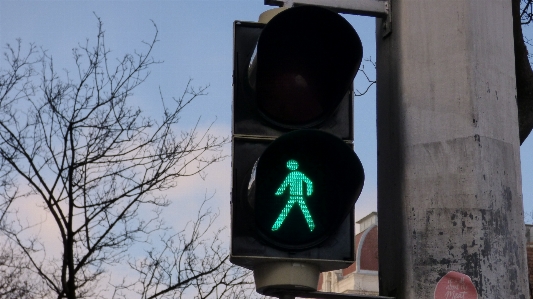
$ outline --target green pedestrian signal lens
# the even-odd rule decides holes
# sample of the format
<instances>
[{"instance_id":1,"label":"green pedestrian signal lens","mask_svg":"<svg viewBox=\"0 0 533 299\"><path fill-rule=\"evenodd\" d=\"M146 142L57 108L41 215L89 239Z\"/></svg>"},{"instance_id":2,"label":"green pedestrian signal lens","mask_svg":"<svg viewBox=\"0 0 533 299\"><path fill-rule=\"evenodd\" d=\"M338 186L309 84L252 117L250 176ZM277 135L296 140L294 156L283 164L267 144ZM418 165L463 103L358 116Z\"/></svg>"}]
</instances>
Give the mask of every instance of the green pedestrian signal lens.
<instances>
[{"instance_id":1,"label":"green pedestrian signal lens","mask_svg":"<svg viewBox=\"0 0 533 299\"><path fill-rule=\"evenodd\" d=\"M362 165L350 146L340 139L330 134L317 130L298 130L280 136L268 146L256 162L246 193L254 229L260 240L276 247L294 250L303 250L323 242L337 230L350 213L362 189L364 178Z\"/></svg>"},{"instance_id":2,"label":"green pedestrian signal lens","mask_svg":"<svg viewBox=\"0 0 533 299\"><path fill-rule=\"evenodd\" d=\"M307 196L311 195L313 191L313 182L301 172L296 170L298 167L298 163L294 160L289 160L287 163L287 169L293 170L283 182L274 195L282 195L287 187L289 187L289 200L279 215L272 228L272 232L278 230L288 215L295 203L298 203L311 232L315 227L315 225L303 197L303 183L306 182Z\"/></svg>"}]
</instances>

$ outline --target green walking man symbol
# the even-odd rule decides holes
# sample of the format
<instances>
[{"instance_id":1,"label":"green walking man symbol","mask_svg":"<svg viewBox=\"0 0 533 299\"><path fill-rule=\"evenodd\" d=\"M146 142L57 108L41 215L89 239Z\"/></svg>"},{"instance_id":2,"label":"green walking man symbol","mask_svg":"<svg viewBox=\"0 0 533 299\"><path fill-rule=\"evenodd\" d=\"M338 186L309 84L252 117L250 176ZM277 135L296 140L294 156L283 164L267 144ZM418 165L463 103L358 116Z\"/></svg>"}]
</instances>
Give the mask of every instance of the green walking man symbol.
<instances>
[{"instance_id":1,"label":"green walking man symbol","mask_svg":"<svg viewBox=\"0 0 533 299\"><path fill-rule=\"evenodd\" d=\"M303 184L305 181L307 188L307 196L311 195L313 191L313 182L301 172L297 170L299 165L297 161L291 159L287 163L287 168L291 171L276 192L275 195L282 195L287 187L289 187L289 200L283 209L272 227L272 231L275 231L279 229L286 218L289 212L296 202L298 203L311 232L315 227L315 225L303 197Z\"/></svg>"}]
</instances>

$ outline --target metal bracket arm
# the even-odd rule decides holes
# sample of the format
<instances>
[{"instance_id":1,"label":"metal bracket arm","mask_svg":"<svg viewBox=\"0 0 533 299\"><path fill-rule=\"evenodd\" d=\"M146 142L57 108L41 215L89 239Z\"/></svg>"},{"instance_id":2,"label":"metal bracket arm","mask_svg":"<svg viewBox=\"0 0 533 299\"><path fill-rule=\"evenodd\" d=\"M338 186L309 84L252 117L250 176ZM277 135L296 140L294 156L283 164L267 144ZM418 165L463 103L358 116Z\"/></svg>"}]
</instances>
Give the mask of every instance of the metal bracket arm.
<instances>
[{"instance_id":1,"label":"metal bracket arm","mask_svg":"<svg viewBox=\"0 0 533 299\"><path fill-rule=\"evenodd\" d=\"M265 5L277 6L298 5L313 5L326 7L338 12L342 13L367 16L370 16L382 18L386 18L389 14L390 5L389 0L265 0Z\"/></svg>"}]
</instances>

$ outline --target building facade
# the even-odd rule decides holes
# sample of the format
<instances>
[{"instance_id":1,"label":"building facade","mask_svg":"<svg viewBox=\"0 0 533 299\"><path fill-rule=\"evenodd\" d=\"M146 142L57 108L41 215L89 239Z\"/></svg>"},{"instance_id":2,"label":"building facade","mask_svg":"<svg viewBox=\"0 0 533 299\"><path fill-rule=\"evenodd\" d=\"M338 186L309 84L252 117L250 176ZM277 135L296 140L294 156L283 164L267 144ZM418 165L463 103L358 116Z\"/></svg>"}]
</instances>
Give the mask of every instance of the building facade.
<instances>
[{"instance_id":1,"label":"building facade","mask_svg":"<svg viewBox=\"0 0 533 299\"><path fill-rule=\"evenodd\" d=\"M530 298L533 299L533 225L531 224L526 224L526 238L527 246L528 268L529 282L530 294Z\"/></svg>"},{"instance_id":2,"label":"building facade","mask_svg":"<svg viewBox=\"0 0 533 299\"><path fill-rule=\"evenodd\" d=\"M319 291L340 293L368 295L379 295L378 260L378 237L377 212L373 212L356 222L359 224L361 232L356 235L355 239L356 261L347 268L340 270L326 272L322 273L319 279L318 288Z\"/></svg>"}]
</instances>

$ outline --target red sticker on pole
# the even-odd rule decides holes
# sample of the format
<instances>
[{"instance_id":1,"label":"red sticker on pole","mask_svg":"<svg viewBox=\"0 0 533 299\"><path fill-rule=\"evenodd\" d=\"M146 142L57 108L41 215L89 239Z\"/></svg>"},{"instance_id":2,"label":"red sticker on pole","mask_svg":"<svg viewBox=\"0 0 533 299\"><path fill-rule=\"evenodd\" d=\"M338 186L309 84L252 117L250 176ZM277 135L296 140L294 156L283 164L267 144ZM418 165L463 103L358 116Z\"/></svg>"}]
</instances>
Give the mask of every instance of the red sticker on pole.
<instances>
[{"instance_id":1,"label":"red sticker on pole","mask_svg":"<svg viewBox=\"0 0 533 299\"><path fill-rule=\"evenodd\" d=\"M478 297L477 291L470 277L464 274L455 271L451 271L444 275L437 284L434 294L434 299L477 299Z\"/></svg>"}]
</instances>

